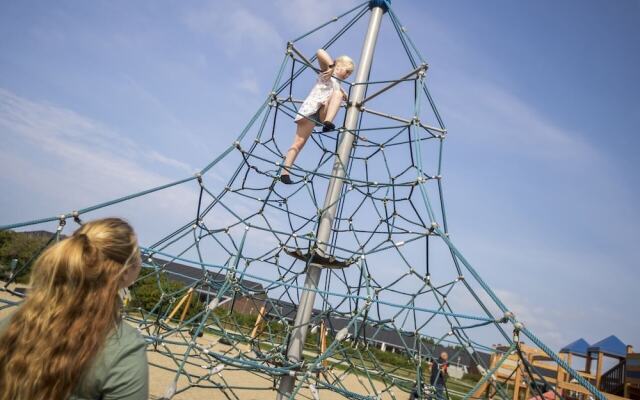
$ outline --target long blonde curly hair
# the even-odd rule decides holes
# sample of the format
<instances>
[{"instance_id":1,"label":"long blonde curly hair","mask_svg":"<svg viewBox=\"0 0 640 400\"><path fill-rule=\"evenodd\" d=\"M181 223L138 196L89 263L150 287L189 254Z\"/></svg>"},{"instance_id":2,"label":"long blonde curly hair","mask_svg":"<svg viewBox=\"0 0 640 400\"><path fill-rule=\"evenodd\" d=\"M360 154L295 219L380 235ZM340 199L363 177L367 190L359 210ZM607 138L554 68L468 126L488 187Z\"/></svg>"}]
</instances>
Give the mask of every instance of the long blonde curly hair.
<instances>
[{"instance_id":1,"label":"long blonde curly hair","mask_svg":"<svg viewBox=\"0 0 640 400\"><path fill-rule=\"evenodd\" d=\"M33 400L66 399L71 395L103 346L108 335L119 324L121 304L118 293L128 268L138 268L141 262L135 233L129 223L117 218L107 218L86 223L71 236L50 247L42 253L33 266L30 288L26 299L12 317L8 326L0 338L0 400Z\"/></svg>"}]
</instances>

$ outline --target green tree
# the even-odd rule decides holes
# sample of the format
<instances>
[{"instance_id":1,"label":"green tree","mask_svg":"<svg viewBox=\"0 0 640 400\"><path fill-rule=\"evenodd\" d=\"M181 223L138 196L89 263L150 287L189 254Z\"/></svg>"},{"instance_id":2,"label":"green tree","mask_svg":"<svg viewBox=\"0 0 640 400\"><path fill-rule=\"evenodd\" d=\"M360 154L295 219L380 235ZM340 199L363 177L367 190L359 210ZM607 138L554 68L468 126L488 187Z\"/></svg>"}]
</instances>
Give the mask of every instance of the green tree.
<instances>
[{"instance_id":1,"label":"green tree","mask_svg":"<svg viewBox=\"0 0 640 400\"><path fill-rule=\"evenodd\" d=\"M8 279L11 272L11 264L13 259L17 260L16 269L22 269L17 278L18 282L24 283L28 281L32 263L46 247L53 234L45 232L24 232L0 231L0 279Z\"/></svg>"},{"instance_id":2,"label":"green tree","mask_svg":"<svg viewBox=\"0 0 640 400\"><path fill-rule=\"evenodd\" d=\"M168 279L164 274L158 276L151 268L143 268L140 275L144 278L139 279L131 288L131 300L128 307L145 309L147 311L153 311L157 314L162 315L170 313L184 295L187 295L185 290L177 298L173 294L183 289L185 285L179 282ZM190 318L203 309L203 305L196 292L191 298L188 312L186 318ZM177 313L178 318L181 314L183 309L186 304ZM160 303L159 308L154 307Z\"/></svg>"}]
</instances>

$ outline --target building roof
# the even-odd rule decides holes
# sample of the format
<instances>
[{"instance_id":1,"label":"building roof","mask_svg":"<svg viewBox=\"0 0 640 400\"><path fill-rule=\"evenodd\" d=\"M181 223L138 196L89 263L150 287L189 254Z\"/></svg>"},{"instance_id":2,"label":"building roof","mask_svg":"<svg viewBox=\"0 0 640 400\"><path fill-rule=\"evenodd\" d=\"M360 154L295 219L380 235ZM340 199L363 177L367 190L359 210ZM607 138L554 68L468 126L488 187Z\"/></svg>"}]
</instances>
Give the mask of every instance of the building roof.
<instances>
[{"instance_id":1,"label":"building roof","mask_svg":"<svg viewBox=\"0 0 640 400\"><path fill-rule=\"evenodd\" d=\"M388 347L401 351L416 351L417 345L414 332L393 329L382 323L378 324L373 320L368 320L364 326L361 320L352 324L349 329L350 334L370 343L383 344ZM463 350L459 351L455 348L439 344L435 345L423 339L421 353L426 358L436 357L444 351L449 353L452 363L459 363L463 365L472 366L482 364L485 368L489 366L490 354L475 350L472 355ZM272 317L294 320L297 312L297 306L291 302L280 299L266 298L266 314ZM348 325L351 319L338 315L321 316L322 310L313 309L311 318L317 321L321 318L326 321L328 330L334 334Z\"/></svg>"},{"instance_id":2,"label":"building roof","mask_svg":"<svg viewBox=\"0 0 640 400\"><path fill-rule=\"evenodd\" d=\"M627 350L627 346L619 339L614 335L610 335L609 337L605 338L594 344L588 347L588 353L598 352L603 353L606 355L623 358L627 357L626 356Z\"/></svg>"},{"instance_id":3,"label":"building roof","mask_svg":"<svg viewBox=\"0 0 640 400\"><path fill-rule=\"evenodd\" d=\"M364 325L360 321L351 325L349 331L352 336L357 336L370 342L377 343L384 343L399 350L415 350L417 345L414 333L390 328L384 324L376 324L376 321L368 321ZM226 275L208 270L204 268L189 266L153 257L152 263L162 268L167 274L170 279L188 285L200 280L207 274L207 284L214 292L222 286L226 279ZM297 311L297 305L283 299L264 297L267 315L277 318L287 319L293 321ZM464 365L472 365L477 363L466 351L456 351L452 348L441 345L435 345L423 340L421 352L425 357L438 356L443 350L456 355L452 362L457 362L459 357L460 363ZM328 331L336 332L348 325L349 319L339 315L331 315L323 317L327 322ZM246 291L264 295L264 287L259 283L243 279L239 281L240 286ZM475 351L474 357L487 366L490 355L482 352ZM321 310L313 309L312 316L316 319L322 314Z\"/></svg>"},{"instance_id":4,"label":"building roof","mask_svg":"<svg viewBox=\"0 0 640 400\"><path fill-rule=\"evenodd\" d=\"M581 338L563 347L560 351L560 353L567 353L581 356L586 357L589 346L589 343L585 339Z\"/></svg>"},{"instance_id":5,"label":"building roof","mask_svg":"<svg viewBox=\"0 0 640 400\"><path fill-rule=\"evenodd\" d=\"M266 299L266 314L271 317L280 318L287 320L294 321L297 311L297 306L290 302L280 299L272 298L270 297ZM316 315L319 311L314 309L313 311L313 315Z\"/></svg>"},{"instance_id":6,"label":"building roof","mask_svg":"<svg viewBox=\"0 0 640 400\"><path fill-rule=\"evenodd\" d=\"M210 288L216 290L222 286L226 280L226 275L209 270L203 267L197 267L189 266L153 257L152 263L160 267L166 272L169 279L188 285L203 279L204 276L207 275L207 283ZM239 285L244 291L255 293L264 293L263 284L245 279L241 279L237 281Z\"/></svg>"}]
</instances>

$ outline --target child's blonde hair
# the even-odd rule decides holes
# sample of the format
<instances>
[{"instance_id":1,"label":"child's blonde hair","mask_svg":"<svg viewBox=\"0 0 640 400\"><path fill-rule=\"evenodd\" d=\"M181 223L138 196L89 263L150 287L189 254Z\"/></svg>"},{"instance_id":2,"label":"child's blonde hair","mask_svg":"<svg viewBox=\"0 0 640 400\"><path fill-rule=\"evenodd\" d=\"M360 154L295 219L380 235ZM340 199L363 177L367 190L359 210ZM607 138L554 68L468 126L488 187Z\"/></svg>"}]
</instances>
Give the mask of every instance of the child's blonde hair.
<instances>
[{"instance_id":1,"label":"child's blonde hair","mask_svg":"<svg viewBox=\"0 0 640 400\"><path fill-rule=\"evenodd\" d=\"M336 66L339 66L343 68L349 72L353 72L355 65L353 61L349 56L343 55L341 56L336 58L334 62Z\"/></svg>"}]
</instances>

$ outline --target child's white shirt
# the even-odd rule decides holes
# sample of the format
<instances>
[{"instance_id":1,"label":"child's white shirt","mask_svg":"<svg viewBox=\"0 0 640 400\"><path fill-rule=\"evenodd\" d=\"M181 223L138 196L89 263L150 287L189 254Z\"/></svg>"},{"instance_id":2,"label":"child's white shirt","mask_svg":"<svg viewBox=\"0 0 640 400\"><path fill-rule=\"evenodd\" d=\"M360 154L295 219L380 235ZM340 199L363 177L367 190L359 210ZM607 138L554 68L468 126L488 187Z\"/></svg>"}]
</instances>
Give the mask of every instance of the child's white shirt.
<instances>
[{"instance_id":1,"label":"child's white shirt","mask_svg":"<svg viewBox=\"0 0 640 400\"><path fill-rule=\"evenodd\" d=\"M295 119L297 121L306 117L310 117L318 111L322 105L326 103L329 98L336 90L340 91L341 89L340 81L333 77L324 77L320 74L315 84L301 106Z\"/></svg>"}]
</instances>

